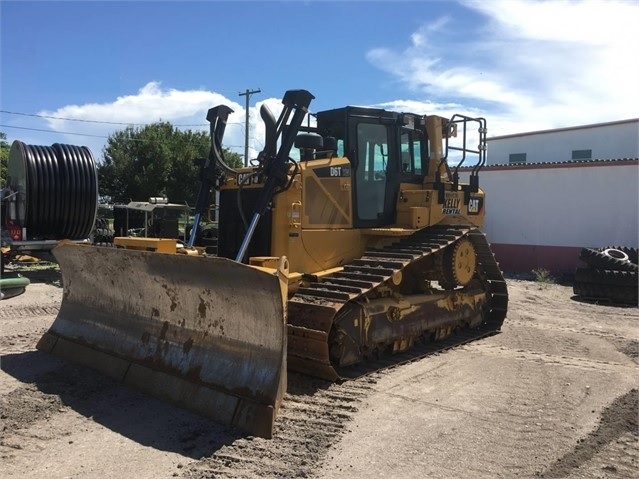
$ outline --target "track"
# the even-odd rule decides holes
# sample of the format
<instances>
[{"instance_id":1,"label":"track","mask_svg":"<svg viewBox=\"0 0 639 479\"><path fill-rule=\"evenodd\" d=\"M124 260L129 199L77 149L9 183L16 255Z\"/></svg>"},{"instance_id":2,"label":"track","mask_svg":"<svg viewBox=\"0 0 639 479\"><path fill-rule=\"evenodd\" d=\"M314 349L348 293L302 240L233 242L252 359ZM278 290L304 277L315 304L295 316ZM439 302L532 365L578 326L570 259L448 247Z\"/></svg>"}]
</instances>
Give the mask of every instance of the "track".
<instances>
[{"instance_id":1,"label":"track","mask_svg":"<svg viewBox=\"0 0 639 479\"><path fill-rule=\"evenodd\" d=\"M327 453L349 430L351 422L368 396L373 393L378 378L371 376L340 385L328 383L319 379L292 373L289 377L289 386L276 422L273 439L266 439L250 437L239 438L223 446L208 458L192 464L185 473L185 477L204 478L244 478L267 477L278 478L309 477L325 459Z\"/></svg>"},{"instance_id":2,"label":"track","mask_svg":"<svg viewBox=\"0 0 639 479\"><path fill-rule=\"evenodd\" d=\"M386 248L367 250L363 257L346 266L344 270L310 283L308 287L300 288L295 296L289 301L288 348L288 368L330 380L357 377L390 366L414 360L424 356L481 338L499 331L507 313L508 297L506 283L484 235L478 229L465 226L437 226L420 231ZM477 271L486 289L487 303L482 324L476 328L463 330L442 341L434 342L419 342L407 352L389 357L364 362L348 368L338 368L331 364L329 351L331 346L330 336L333 325L348 304L363 298L404 270L409 264L441 251L465 236L473 243L477 257Z\"/></svg>"}]
</instances>

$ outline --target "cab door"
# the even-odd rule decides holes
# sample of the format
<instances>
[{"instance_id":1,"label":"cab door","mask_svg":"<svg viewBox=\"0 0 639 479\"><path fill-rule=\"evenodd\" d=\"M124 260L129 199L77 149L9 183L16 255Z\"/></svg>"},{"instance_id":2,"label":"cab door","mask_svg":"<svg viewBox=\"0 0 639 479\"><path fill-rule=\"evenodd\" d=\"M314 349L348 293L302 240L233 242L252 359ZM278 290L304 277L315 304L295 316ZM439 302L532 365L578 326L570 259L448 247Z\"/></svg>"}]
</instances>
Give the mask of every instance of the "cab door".
<instances>
[{"instance_id":1,"label":"cab door","mask_svg":"<svg viewBox=\"0 0 639 479\"><path fill-rule=\"evenodd\" d=\"M395 137L394 122L381 122L380 118L352 117L349 122L349 144L355 147L351 154L355 157L353 179L354 227L365 228L386 226L392 224L395 220L395 204L399 183L399 171L397 167L397 156Z\"/></svg>"}]
</instances>

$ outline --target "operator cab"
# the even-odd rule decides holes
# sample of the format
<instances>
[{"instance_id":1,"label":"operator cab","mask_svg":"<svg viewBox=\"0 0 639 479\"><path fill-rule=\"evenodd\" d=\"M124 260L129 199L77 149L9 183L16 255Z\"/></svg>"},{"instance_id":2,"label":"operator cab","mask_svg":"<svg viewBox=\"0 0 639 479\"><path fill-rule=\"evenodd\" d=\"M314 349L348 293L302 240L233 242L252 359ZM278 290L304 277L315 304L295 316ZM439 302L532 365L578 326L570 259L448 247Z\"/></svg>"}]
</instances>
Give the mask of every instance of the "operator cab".
<instances>
[{"instance_id":1,"label":"operator cab","mask_svg":"<svg viewBox=\"0 0 639 479\"><path fill-rule=\"evenodd\" d=\"M352 182L354 211L353 227L360 228L383 227L394 223L396 211L395 205L401 182L421 184L423 180L423 172L428 171L428 141L419 115L405 114L378 109L349 106L317 113L317 133L324 137L334 137L336 141L336 156L348 158L353 168Z\"/></svg>"}]
</instances>

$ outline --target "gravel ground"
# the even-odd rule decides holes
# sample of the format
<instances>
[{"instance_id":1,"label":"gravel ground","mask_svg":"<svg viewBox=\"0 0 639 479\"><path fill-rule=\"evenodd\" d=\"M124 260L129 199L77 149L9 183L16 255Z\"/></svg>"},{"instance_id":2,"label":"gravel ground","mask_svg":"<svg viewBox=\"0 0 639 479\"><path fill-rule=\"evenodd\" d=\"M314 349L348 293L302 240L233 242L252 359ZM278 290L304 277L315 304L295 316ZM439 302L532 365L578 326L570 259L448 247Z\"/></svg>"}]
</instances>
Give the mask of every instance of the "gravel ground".
<instances>
[{"instance_id":1,"label":"gravel ground","mask_svg":"<svg viewBox=\"0 0 639 479\"><path fill-rule=\"evenodd\" d=\"M61 298L60 275L53 266L19 267L33 281L24 294L0 302L0 477L5 478L227 478L300 477L331 478L403 477L408 478L639 478L639 448L638 413L639 309L576 301L569 286L509 279L510 309L501 334L338 385L292 373L272 440L251 437L131 390L91 370L70 364L35 350L35 344L55 319Z\"/></svg>"}]
</instances>

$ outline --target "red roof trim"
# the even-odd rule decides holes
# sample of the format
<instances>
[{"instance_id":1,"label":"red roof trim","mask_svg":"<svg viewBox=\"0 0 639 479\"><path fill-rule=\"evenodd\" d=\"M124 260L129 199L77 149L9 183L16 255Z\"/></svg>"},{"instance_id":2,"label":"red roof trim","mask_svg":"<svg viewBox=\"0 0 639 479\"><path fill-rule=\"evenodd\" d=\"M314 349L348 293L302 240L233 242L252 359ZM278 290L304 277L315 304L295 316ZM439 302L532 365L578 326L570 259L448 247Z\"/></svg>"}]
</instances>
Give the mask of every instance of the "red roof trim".
<instances>
[{"instance_id":1,"label":"red roof trim","mask_svg":"<svg viewBox=\"0 0 639 479\"><path fill-rule=\"evenodd\" d=\"M565 168L588 167L615 166L624 166L639 165L639 158L625 158L621 159L613 159L579 160L575 160L563 162L522 163L512 164L486 165L479 171L517 170L540 169ZM460 167L458 171L471 171L473 168L469 166L467 167Z\"/></svg>"}]
</instances>

